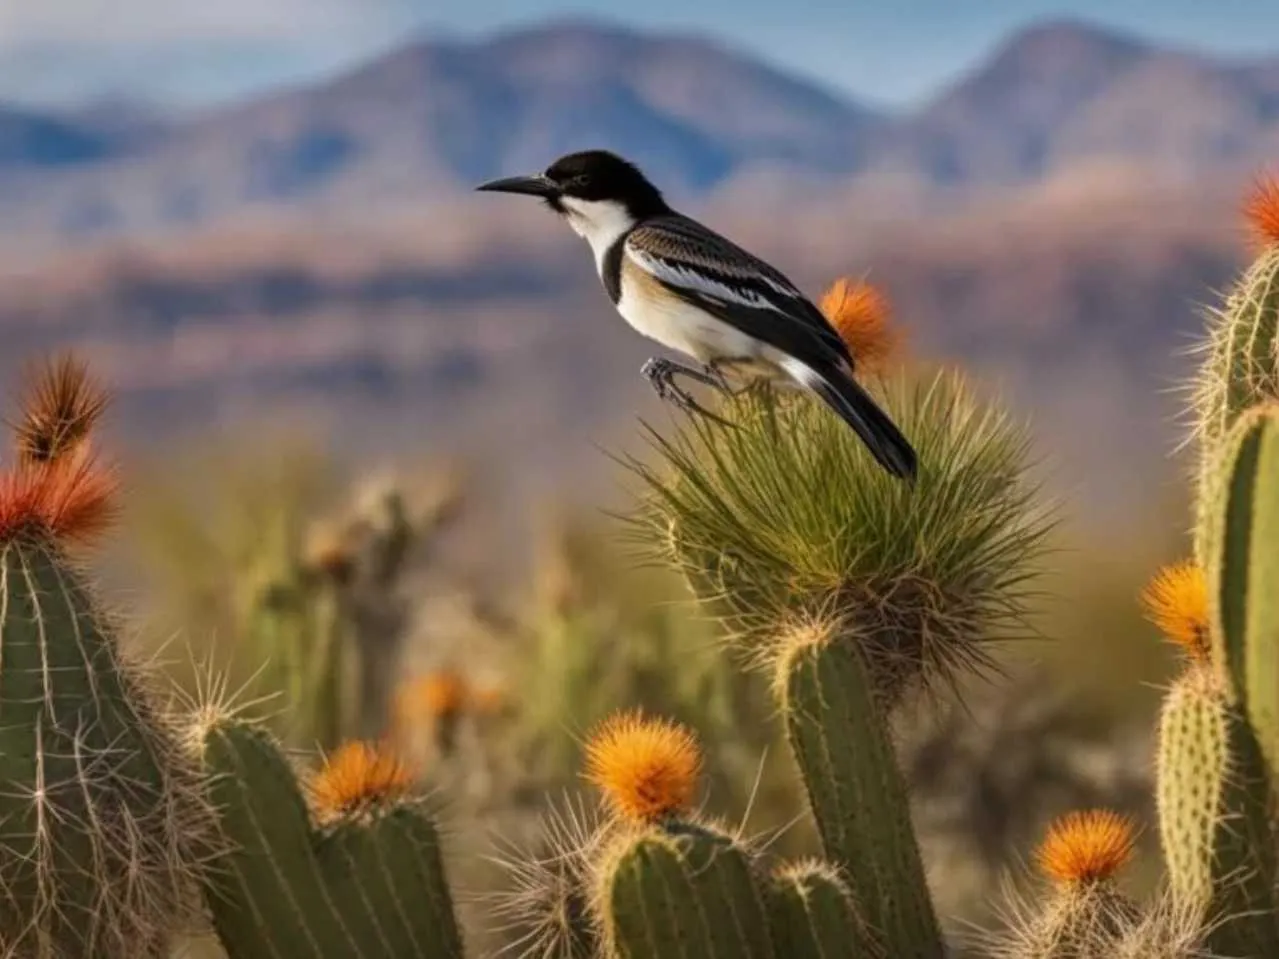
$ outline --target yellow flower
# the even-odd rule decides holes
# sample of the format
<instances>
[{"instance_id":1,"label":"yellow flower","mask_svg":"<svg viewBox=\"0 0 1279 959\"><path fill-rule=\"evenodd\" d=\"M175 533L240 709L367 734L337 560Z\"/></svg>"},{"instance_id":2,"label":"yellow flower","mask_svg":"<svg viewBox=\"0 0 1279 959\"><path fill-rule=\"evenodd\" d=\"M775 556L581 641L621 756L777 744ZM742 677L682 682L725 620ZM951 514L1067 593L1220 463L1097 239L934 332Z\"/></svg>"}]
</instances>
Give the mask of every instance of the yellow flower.
<instances>
[{"instance_id":1,"label":"yellow flower","mask_svg":"<svg viewBox=\"0 0 1279 959\"><path fill-rule=\"evenodd\" d=\"M386 748L362 741L352 741L343 744L327 757L322 767L309 780L309 793L312 809L321 824L356 817L390 807L411 793L415 778L408 765Z\"/></svg>"},{"instance_id":2,"label":"yellow flower","mask_svg":"<svg viewBox=\"0 0 1279 959\"><path fill-rule=\"evenodd\" d=\"M1036 853L1036 859L1041 871L1051 879L1064 884L1109 880L1131 860L1135 842L1133 821L1110 810L1091 810L1070 813L1053 821Z\"/></svg>"},{"instance_id":3,"label":"yellow flower","mask_svg":"<svg viewBox=\"0 0 1279 959\"><path fill-rule=\"evenodd\" d=\"M1184 561L1161 569L1143 591L1141 598L1147 618L1169 638L1180 646L1196 662L1207 662L1211 647L1209 628L1207 584L1201 569L1192 561Z\"/></svg>"},{"instance_id":4,"label":"yellow flower","mask_svg":"<svg viewBox=\"0 0 1279 959\"><path fill-rule=\"evenodd\" d=\"M693 735L685 728L668 720L645 717L640 710L614 715L602 723L589 739L586 748L586 779L599 788L616 814L622 818L637 822L656 822L685 811L692 802L702 764L700 749Z\"/></svg>"}]
</instances>

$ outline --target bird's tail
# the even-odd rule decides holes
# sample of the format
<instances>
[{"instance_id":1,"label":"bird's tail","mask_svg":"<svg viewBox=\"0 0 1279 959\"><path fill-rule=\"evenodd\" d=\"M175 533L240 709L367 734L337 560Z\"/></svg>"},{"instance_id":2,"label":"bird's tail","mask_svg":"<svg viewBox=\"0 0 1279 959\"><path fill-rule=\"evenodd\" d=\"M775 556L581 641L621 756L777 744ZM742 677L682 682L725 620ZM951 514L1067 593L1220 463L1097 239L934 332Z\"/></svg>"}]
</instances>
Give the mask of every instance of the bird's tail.
<instances>
[{"instance_id":1,"label":"bird's tail","mask_svg":"<svg viewBox=\"0 0 1279 959\"><path fill-rule=\"evenodd\" d=\"M914 480L917 470L917 457L913 448L894 423L867 392L847 373L835 367L819 369L792 360L791 375L827 403L857 434L877 461L889 472L899 478Z\"/></svg>"}]
</instances>

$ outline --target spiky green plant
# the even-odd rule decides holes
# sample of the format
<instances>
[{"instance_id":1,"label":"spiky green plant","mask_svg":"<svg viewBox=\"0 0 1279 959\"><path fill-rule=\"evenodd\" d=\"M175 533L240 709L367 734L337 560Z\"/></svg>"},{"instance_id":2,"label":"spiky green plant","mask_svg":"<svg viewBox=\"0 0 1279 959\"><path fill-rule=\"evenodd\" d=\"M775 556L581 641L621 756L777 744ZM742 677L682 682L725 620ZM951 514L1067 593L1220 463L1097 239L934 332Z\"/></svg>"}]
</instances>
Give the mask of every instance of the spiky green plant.
<instances>
[{"instance_id":1,"label":"spiky green plant","mask_svg":"<svg viewBox=\"0 0 1279 959\"><path fill-rule=\"evenodd\" d=\"M669 437L650 432L658 463L629 462L644 484L636 530L661 559L683 572L698 597L718 614L747 649L767 658L779 621L821 610L856 634L886 704L895 704L909 691L953 684L957 677L992 666L990 642L1027 632L1024 618L1033 568L1051 524L1028 477L1029 445L1026 432L992 404L982 401L958 373L941 371L917 381L903 375L886 382L883 405L915 447L921 464L913 486L886 476L843 422L806 397L754 387L718 411L732 426L697 418Z\"/></svg>"},{"instance_id":2,"label":"spiky green plant","mask_svg":"<svg viewBox=\"0 0 1279 959\"><path fill-rule=\"evenodd\" d=\"M76 540L93 538L113 509L114 486L109 473L94 461L83 446L104 403L74 361L46 368L20 426L19 463L0 476L0 782L0 954L33 959L159 957L196 912L198 883L214 850L212 823L197 770L189 763L144 670L123 646L119 626L104 615L71 551Z\"/></svg>"},{"instance_id":3,"label":"spiky green plant","mask_svg":"<svg viewBox=\"0 0 1279 959\"><path fill-rule=\"evenodd\" d=\"M335 756L316 786L314 810L304 800L294 769L266 729L216 716L194 733L206 767L224 835L234 843L219 875L206 885L206 899L216 930L231 959L288 956L359 956L429 959L461 958L462 946L434 823L409 792L410 777L391 758L356 743L341 761Z\"/></svg>"}]
</instances>

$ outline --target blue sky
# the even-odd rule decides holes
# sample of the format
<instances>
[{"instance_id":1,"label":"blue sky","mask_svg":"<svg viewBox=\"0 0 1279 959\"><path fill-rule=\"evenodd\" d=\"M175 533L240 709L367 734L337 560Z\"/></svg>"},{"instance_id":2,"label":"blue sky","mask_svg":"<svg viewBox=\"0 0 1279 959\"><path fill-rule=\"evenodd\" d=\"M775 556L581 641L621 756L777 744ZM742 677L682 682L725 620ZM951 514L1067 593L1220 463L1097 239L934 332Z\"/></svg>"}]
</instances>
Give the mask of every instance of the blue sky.
<instances>
[{"instance_id":1,"label":"blue sky","mask_svg":"<svg viewBox=\"0 0 1279 959\"><path fill-rule=\"evenodd\" d=\"M629 5L607 0L561 4L544 0L0 0L0 98L39 102L132 96L179 104L203 104L250 94L269 86L307 81L346 67L422 32L477 35L553 17L595 15L647 28L700 32L851 95L882 104L907 104L920 99L982 57L1009 32L1044 18L1079 17L1166 42L1229 55L1279 54L1279 0L923 0L815 2L774 0L645 0Z\"/></svg>"}]
</instances>

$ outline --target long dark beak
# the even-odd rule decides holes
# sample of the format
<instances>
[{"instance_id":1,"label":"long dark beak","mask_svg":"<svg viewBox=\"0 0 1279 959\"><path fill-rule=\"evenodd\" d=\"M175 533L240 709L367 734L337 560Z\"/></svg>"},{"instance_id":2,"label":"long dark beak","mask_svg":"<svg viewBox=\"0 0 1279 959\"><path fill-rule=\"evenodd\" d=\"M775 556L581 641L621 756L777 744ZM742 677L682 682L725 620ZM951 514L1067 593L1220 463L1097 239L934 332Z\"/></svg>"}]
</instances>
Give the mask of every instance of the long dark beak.
<instances>
[{"instance_id":1,"label":"long dark beak","mask_svg":"<svg viewBox=\"0 0 1279 959\"><path fill-rule=\"evenodd\" d=\"M510 177L491 181L476 187L476 191L500 192L536 196L545 198L555 196L558 192L558 186L548 177L540 175Z\"/></svg>"}]
</instances>

